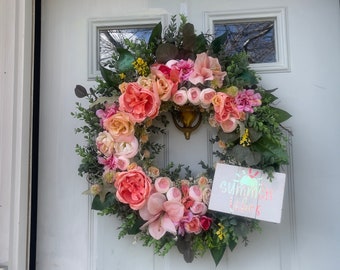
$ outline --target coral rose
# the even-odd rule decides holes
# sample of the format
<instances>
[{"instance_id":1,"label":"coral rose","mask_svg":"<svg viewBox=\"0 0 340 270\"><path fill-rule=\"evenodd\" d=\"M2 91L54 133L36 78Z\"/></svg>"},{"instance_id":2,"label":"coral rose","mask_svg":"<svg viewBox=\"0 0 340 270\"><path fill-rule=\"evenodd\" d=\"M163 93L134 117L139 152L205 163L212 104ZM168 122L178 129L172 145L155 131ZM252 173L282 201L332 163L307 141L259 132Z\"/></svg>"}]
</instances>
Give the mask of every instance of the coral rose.
<instances>
[{"instance_id":1,"label":"coral rose","mask_svg":"<svg viewBox=\"0 0 340 270\"><path fill-rule=\"evenodd\" d=\"M126 87L125 91L119 98L119 105L120 110L129 113L132 117L134 121L140 123L144 121L147 117L154 118L158 115L161 102L160 101L158 94L147 88L143 88L140 84L136 83L129 83Z\"/></svg>"},{"instance_id":2,"label":"coral rose","mask_svg":"<svg viewBox=\"0 0 340 270\"><path fill-rule=\"evenodd\" d=\"M152 187L152 183L150 178L146 175L140 167L135 168L128 171L120 172L116 173L116 180L114 184L115 188L117 189L116 194L117 199L122 203L129 204L130 208L134 210L138 210L142 208L146 202L150 195Z\"/></svg>"},{"instance_id":3,"label":"coral rose","mask_svg":"<svg viewBox=\"0 0 340 270\"><path fill-rule=\"evenodd\" d=\"M232 117L236 119L240 119L240 115L239 112L235 103L235 99L226 94L222 92L218 92L212 99L212 103L214 107L215 115L215 119L218 123L222 123L228 120Z\"/></svg>"}]
</instances>

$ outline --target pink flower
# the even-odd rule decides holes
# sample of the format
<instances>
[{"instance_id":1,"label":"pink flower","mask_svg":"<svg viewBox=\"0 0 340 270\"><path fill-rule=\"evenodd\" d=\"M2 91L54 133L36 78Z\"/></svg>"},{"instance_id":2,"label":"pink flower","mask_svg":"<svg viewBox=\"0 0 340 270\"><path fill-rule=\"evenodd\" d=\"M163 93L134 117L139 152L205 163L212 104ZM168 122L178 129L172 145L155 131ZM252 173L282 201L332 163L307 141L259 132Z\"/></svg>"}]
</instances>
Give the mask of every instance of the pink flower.
<instances>
[{"instance_id":1,"label":"pink flower","mask_svg":"<svg viewBox=\"0 0 340 270\"><path fill-rule=\"evenodd\" d=\"M129 159L127 157L123 156L118 156L116 162L117 168L123 171L125 171L128 167L130 163Z\"/></svg>"},{"instance_id":2,"label":"pink flower","mask_svg":"<svg viewBox=\"0 0 340 270\"><path fill-rule=\"evenodd\" d=\"M182 197L182 194L180 190L176 187L172 187L167 191L166 196L169 201L173 200L176 201L181 201Z\"/></svg>"},{"instance_id":3,"label":"pink flower","mask_svg":"<svg viewBox=\"0 0 340 270\"><path fill-rule=\"evenodd\" d=\"M168 177L159 177L155 180L155 184L154 184L156 191L160 192L161 193L166 193L169 189L171 185L172 182L170 178Z\"/></svg>"},{"instance_id":4,"label":"pink flower","mask_svg":"<svg viewBox=\"0 0 340 270\"><path fill-rule=\"evenodd\" d=\"M123 156L127 158L132 158L137 154L138 150L138 141L136 137L133 137L132 141L130 142L118 142L114 143L115 153L116 156Z\"/></svg>"},{"instance_id":5,"label":"pink flower","mask_svg":"<svg viewBox=\"0 0 340 270\"><path fill-rule=\"evenodd\" d=\"M210 68L209 58L207 54L205 53L200 53L202 54L198 54L194 64L194 72L190 74L189 81L192 83L196 85L200 83L200 84L204 84L205 81L209 81L213 80L213 73L211 69Z\"/></svg>"},{"instance_id":6,"label":"pink flower","mask_svg":"<svg viewBox=\"0 0 340 270\"><path fill-rule=\"evenodd\" d=\"M230 118L220 123L220 125L222 129L225 133L229 133L234 131L238 125L238 124L237 120L233 117L230 117Z\"/></svg>"},{"instance_id":7,"label":"pink flower","mask_svg":"<svg viewBox=\"0 0 340 270\"><path fill-rule=\"evenodd\" d=\"M192 200L197 201L202 201L202 193L200 187L197 185L192 185L194 186L190 186L189 191L189 196Z\"/></svg>"},{"instance_id":8,"label":"pink flower","mask_svg":"<svg viewBox=\"0 0 340 270\"><path fill-rule=\"evenodd\" d=\"M211 104L213 98L216 94L216 91L214 89L210 88L206 88L202 90L200 94L200 98L201 106L204 108L208 108Z\"/></svg>"},{"instance_id":9,"label":"pink flower","mask_svg":"<svg viewBox=\"0 0 340 270\"><path fill-rule=\"evenodd\" d=\"M200 96L201 90L197 87L193 87L188 89L187 94L189 102L193 104L194 105L199 105L200 103Z\"/></svg>"},{"instance_id":10,"label":"pink flower","mask_svg":"<svg viewBox=\"0 0 340 270\"><path fill-rule=\"evenodd\" d=\"M104 165L104 169L107 170L115 170L117 167L117 157L116 157L113 155L112 155L108 157L101 157L99 156L97 157L98 161L99 164Z\"/></svg>"},{"instance_id":11,"label":"pink flower","mask_svg":"<svg viewBox=\"0 0 340 270\"><path fill-rule=\"evenodd\" d=\"M190 208L191 212L196 215L204 215L207 211L207 206L206 204L202 202L194 201L194 203Z\"/></svg>"},{"instance_id":12,"label":"pink flower","mask_svg":"<svg viewBox=\"0 0 340 270\"><path fill-rule=\"evenodd\" d=\"M178 61L176 60L171 60L166 63L166 66L179 70L180 82L187 81L190 75L193 71L194 63L191 59L185 60L182 59Z\"/></svg>"},{"instance_id":13,"label":"pink flower","mask_svg":"<svg viewBox=\"0 0 340 270\"><path fill-rule=\"evenodd\" d=\"M172 81L167 79L163 76L161 77L159 77L154 80L153 87L157 92L159 96L162 101L168 101L171 97L172 92L174 84Z\"/></svg>"},{"instance_id":14,"label":"pink flower","mask_svg":"<svg viewBox=\"0 0 340 270\"><path fill-rule=\"evenodd\" d=\"M201 216L200 219L201 228L205 231L206 231L210 228L212 221L212 219L206 216Z\"/></svg>"},{"instance_id":15,"label":"pink flower","mask_svg":"<svg viewBox=\"0 0 340 270\"><path fill-rule=\"evenodd\" d=\"M173 102L178 105L180 106L184 105L187 101L188 100L187 91L186 92L185 88L182 88L178 90L172 97Z\"/></svg>"},{"instance_id":16,"label":"pink flower","mask_svg":"<svg viewBox=\"0 0 340 270\"><path fill-rule=\"evenodd\" d=\"M198 216L192 216L190 220L189 221L184 223L184 228L187 233L191 233L198 234L202 231L200 220Z\"/></svg>"},{"instance_id":17,"label":"pink flower","mask_svg":"<svg viewBox=\"0 0 340 270\"><path fill-rule=\"evenodd\" d=\"M240 119L240 115L239 112L235 103L235 99L232 97L222 92L218 92L212 99L212 103L214 107L215 115L214 114L215 120L219 123L220 123L224 122L232 117L236 119Z\"/></svg>"},{"instance_id":18,"label":"pink flower","mask_svg":"<svg viewBox=\"0 0 340 270\"><path fill-rule=\"evenodd\" d=\"M116 194L117 199L122 203L129 204L130 208L134 210L138 210L142 208L146 202L150 195L152 187L151 180L143 171L139 166L135 168L128 171L121 172L117 172L116 176L116 180L114 184L115 188L117 189Z\"/></svg>"},{"instance_id":19,"label":"pink flower","mask_svg":"<svg viewBox=\"0 0 340 270\"><path fill-rule=\"evenodd\" d=\"M105 108L104 110L102 109L97 110L96 113L97 117L100 118L100 123L102 127L103 123L103 120L117 113L118 109L118 105L115 103L107 103L105 104Z\"/></svg>"},{"instance_id":20,"label":"pink flower","mask_svg":"<svg viewBox=\"0 0 340 270\"><path fill-rule=\"evenodd\" d=\"M212 87L216 88L222 86L223 80L226 74L226 72L221 72L221 67L219 63L217 58L209 57L206 53L202 53L197 55L194 66L194 72L190 74L189 81L192 83L196 85L199 83L203 85L205 81L212 81Z\"/></svg>"},{"instance_id":21,"label":"pink flower","mask_svg":"<svg viewBox=\"0 0 340 270\"><path fill-rule=\"evenodd\" d=\"M180 202L176 201L167 201L165 195L158 192L154 192L149 198L147 202L144 207L139 210L139 213L142 219L147 221L142 227L141 229L148 227L148 230L151 236L157 240L159 240L167 232L174 234L176 234L176 229L177 225L182 218L184 214L184 206Z\"/></svg>"},{"instance_id":22,"label":"pink flower","mask_svg":"<svg viewBox=\"0 0 340 270\"><path fill-rule=\"evenodd\" d=\"M236 97L235 96L235 101L237 105L238 110L240 111L252 113L254 112L253 107L260 106L262 102L261 103L261 98L262 98L260 94L255 92L253 89L244 89L243 91L239 91Z\"/></svg>"},{"instance_id":23,"label":"pink flower","mask_svg":"<svg viewBox=\"0 0 340 270\"><path fill-rule=\"evenodd\" d=\"M120 110L125 112L130 113L134 120L139 123L145 120L147 117L154 118L158 115L161 102L160 101L158 94L148 89L143 87L137 83L128 83L125 91L119 98Z\"/></svg>"}]
</instances>

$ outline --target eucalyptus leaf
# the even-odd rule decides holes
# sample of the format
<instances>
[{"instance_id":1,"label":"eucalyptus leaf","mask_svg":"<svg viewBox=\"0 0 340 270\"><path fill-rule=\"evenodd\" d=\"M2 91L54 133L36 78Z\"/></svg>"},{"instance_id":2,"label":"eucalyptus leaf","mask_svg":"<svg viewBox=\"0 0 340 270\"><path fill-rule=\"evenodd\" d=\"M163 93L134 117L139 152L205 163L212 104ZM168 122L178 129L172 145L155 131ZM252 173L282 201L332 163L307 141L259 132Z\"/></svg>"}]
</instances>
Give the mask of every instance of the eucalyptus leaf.
<instances>
[{"instance_id":1,"label":"eucalyptus leaf","mask_svg":"<svg viewBox=\"0 0 340 270\"><path fill-rule=\"evenodd\" d=\"M217 136L218 136L220 140L222 140L227 143L232 142L238 139L239 138L239 134L235 133L237 132L226 133L221 130L219 130Z\"/></svg>"},{"instance_id":2,"label":"eucalyptus leaf","mask_svg":"<svg viewBox=\"0 0 340 270\"><path fill-rule=\"evenodd\" d=\"M258 140L262 137L262 132L260 132L256 130L253 128L248 128L249 132L249 137L252 143L256 142Z\"/></svg>"},{"instance_id":3,"label":"eucalyptus leaf","mask_svg":"<svg viewBox=\"0 0 340 270\"><path fill-rule=\"evenodd\" d=\"M118 100L119 99L115 96L111 97L106 97L102 96L98 98L92 103L91 102L90 108L99 104L112 103Z\"/></svg>"},{"instance_id":4,"label":"eucalyptus leaf","mask_svg":"<svg viewBox=\"0 0 340 270\"><path fill-rule=\"evenodd\" d=\"M76 85L75 90L74 88L75 94L78 98L82 98L87 96L88 94L86 88L81 85Z\"/></svg>"}]
</instances>

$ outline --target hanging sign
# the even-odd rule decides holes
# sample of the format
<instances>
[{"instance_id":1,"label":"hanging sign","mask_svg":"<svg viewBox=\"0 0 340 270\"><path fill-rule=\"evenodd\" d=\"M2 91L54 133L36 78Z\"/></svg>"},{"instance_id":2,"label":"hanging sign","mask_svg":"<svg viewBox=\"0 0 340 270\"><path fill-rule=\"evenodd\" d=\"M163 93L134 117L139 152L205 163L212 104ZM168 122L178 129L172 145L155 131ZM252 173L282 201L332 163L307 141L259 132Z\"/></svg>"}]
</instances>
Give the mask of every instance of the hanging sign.
<instances>
[{"instance_id":1,"label":"hanging sign","mask_svg":"<svg viewBox=\"0 0 340 270\"><path fill-rule=\"evenodd\" d=\"M249 168L218 163L216 167L210 200L209 209L217 211L266 221L280 223L281 219L285 182L285 173L274 173L274 177L271 182L267 177L267 174L260 170Z\"/></svg>"}]
</instances>

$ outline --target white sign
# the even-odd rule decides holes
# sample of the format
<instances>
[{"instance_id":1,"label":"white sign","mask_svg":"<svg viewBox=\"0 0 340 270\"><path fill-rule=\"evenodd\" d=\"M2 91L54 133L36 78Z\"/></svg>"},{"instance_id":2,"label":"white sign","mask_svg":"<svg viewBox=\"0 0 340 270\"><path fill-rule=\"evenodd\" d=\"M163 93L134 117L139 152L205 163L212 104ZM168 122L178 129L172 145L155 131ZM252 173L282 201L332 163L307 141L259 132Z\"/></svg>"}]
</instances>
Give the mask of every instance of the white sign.
<instances>
[{"instance_id":1,"label":"white sign","mask_svg":"<svg viewBox=\"0 0 340 270\"><path fill-rule=\"evenodd\" d=\"M221 212L272 222L280 223L282 210L285 182L285 173L274 173L274 177L271 182L267 177L267 174L260 170L218 163L216 167L211 196L210 198L209 209Z\"/></svg>"}]
</instances>

